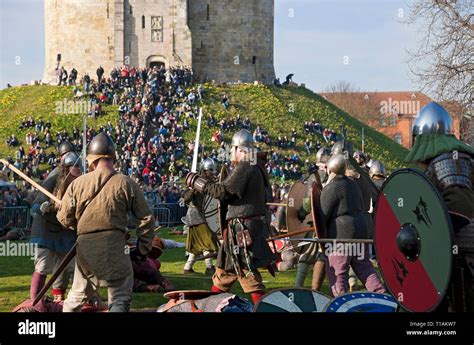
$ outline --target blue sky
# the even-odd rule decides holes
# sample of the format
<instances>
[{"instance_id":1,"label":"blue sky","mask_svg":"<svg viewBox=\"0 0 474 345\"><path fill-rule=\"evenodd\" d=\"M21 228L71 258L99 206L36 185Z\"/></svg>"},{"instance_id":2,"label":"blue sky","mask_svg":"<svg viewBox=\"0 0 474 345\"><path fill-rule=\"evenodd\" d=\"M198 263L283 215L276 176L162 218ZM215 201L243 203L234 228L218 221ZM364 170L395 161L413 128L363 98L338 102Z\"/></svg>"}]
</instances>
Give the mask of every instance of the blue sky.
<instances>
[{"instance_id":1,"label":"blue sky","mask_svg":"<svg viewBox=\"0 0 474 345\"><path fill-rule=\"evenodd\" d=\"M277 75L283 80L288 73L295 73L294 80L316 91L323 91L330 85L342 80L350 82L364 90L379 91L416 90L417 86L410 80L409 71L406 65L406 49L415 47L417 38L416 28L399 22L399 15L402 10L405 17L409 12L405 0L275 0L275 66ZM44 41L43 0L0 0L0 88L4 88L8 82L15 85L41 79L44 63Z\"/></svg>"}]
</instances>

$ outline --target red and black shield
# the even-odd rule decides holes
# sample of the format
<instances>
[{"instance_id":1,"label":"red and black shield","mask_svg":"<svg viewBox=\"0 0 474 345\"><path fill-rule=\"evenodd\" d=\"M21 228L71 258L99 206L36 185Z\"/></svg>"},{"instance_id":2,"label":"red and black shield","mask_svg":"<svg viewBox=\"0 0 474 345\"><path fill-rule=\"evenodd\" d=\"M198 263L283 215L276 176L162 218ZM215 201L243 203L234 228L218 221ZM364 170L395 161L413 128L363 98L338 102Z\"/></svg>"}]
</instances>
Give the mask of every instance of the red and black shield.
<instances>
[{"instance_id":1,"label":"red and black shield","mask_svg":"<svg viewBox=\"0 0 474 345\"><path fill-rule=\"evenodd\" d=\"M421 173L411 169L402 169L393 173L383 185L376 205L375 222L375 246L379 265L386 284L392 294L402 307L409 311L418 312L430 311L436 308L443 298L447 289L450 279L452 262L452 227L447 210L442 198L430 181Z\"/></svg>"}]
</instances>

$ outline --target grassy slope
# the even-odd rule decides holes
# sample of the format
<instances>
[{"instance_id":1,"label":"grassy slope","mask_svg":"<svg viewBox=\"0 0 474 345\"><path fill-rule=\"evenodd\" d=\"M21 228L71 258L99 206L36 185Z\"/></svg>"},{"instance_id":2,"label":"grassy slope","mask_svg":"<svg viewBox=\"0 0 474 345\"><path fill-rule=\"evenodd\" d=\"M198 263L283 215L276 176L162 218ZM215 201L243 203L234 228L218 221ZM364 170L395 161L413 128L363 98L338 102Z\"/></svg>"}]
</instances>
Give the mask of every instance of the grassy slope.
<instances>
[{"instance_id":1,"label":"grassy slope","mask_svg":"<svg viewBox=\"0 0 474 345\"><path fill-rule=\"evenodd\" d=\"M0 257L0 312L7 312L11 310L29 296L29 290L33 268L33 261L28 257ZM178 290L201 289L208 290L212 283L210 277L203 274L205 267L203 261L197 262L194 267L196 274L183 276L181 273L185 262L184 248L173 248L165 251L160 259L162 264L161 272L170 279ZM167 302L162 294L154 293L134 293L132 300L132 309L147 309L156 308ZM296 274L295 270L283 273L278 273L275 279L267 272L261 270L266 286L271 289L289 287L294 285ZM169 234L167 230L161 229L159 235L165 238L174 240L184 242L184 236L177 236ZM238 283L233 288L234 293L250 298L250 296L245 296ZM306 286L311 286L311 271L306 279ZM327 280L323 287L323 292L328 293ZM101 289L101 295L104 299L107 295L105 289Z\"/></svg>"},{"instance_id":2,"label":"grassy slope","mask_svg":"<svg viewBox=\"0 0 474 345\"><path fill-rule=\"evenodd\" d=\"M248 116L254 125L260 124L269 131L273 140L279 135L289 135L293 127L298 130L297 150L303 159L314 160L314 155L308 156L303 147L304 138L303 122L315 118L325 126L339 130L340 125L345 125L348 130L348 136L356 148L361 148L361 128L365 128L365 137L366 151L376 158L383 160L389 170L403 166L403 158L408 151L388 138L353 118L318 95L304 88L280 88L249 85L237 85L222 87L206 85L208 93L203 103L205 115L212 111L218 120L240 114L242 118ZM14 132L22 143L28 130L17 130L21 120L32 114L36 121L41 116L44 121L50 120L53 126L52 133L65 128L71 133L74 126L82 127L82 116L78 114L55 114L55 102L72 99L72 87L40 86L27 86L0 90L0 157L14 154L15 150L6 146L5 139ZM88 119L88 124L97 127L110 121L115 124L117 120L117 106L104 106L105 114L96 120ZM203 125L201 139L207 149L219 147L211 140L213 129ZM229 94L231 106L228 110L224 110L220 103L220 96L224 93ZM193 129L185 133L185 141L194 140L195 132ZM232 133L225 133L226 142L230 141ZM319 140L324 143L322 136L314 136L313 141ZM269 149L263 144L262 149ZM196 122L190 125L195 128ZM292 153L287 150L285 154ZM24 144L25 150L29 149Z\"/></svg>"},{"instance_id":3,"label":"grassy slope","mask_svg":"<svg viewBox=\"0 0 474 345\"><path fill-rule=\"evenodd\" d=\"M20 141L20 143L28 152L28 147L24 141L28 131L34 132L34 128L19 130L18 127L23 119L32 115L36 122L41 117L44 122L50 121L52 125L51 131L54 141L56 132L65 129L71 134L74 127L82 128L83 114L56 113L56 102L60 102L72 100L73 91L72 87L40 85L42 86L32 86L16 87L8 89L0 90L0 155L2 158L15 153L16 148L11 148L7 146L5 141L8 136L15 134ZM116 123L118 118L117 106L106 106L102 108L106 114L96 119L88 118L88 125L92 126L96 128L109 122ZM44 136L40 135L42 141Z\"/></svg>"},{"instance_id":4,"label":"grassy slope","mask_svg":"<svg viewBox=\"0 0 474 345\"><path fill-rule=\"evenodd\" d=\"M273 140L279 135L286 135L290 137L291 128L295 128L298 132L297 143L297 150L303 160L308 158L314 161L314 155L309 156L303 146L305 138L303 127L304 121L309 121L313 118L318 119L324 126L338 130L342 124L347 127L348 133L348 138L354 145L355 149L361 149L361 132L363 127L365 134L365 150L377 159L382 159L389 171L403 166L403 158L407 154L407 150L384 135L363 124L310 90L292 87L282 88L248 85L238 85L223 87L207 85L208 94L204 101L204 114L212 112L218 120L238 115L242 117L249 117L253 125L261 125L269 131ZM210 147L217 148L217 144L213 143L210 139L214 130L203 126L201 137L207 149ZM224 109L220 103L220 96L224 93L228 93L230 100L230 106L228 110ZM194 140L194 131L190 131L185 134L187 140ZM316 135L313 139L314 145L318 139L323 143L325 142L322 136ZM224 139L229 142L233 133L227 132ZM284 154L289 154L293 151L286 150ZM268 149L267 145L262 145L262 149Z\"/></svg>"}]
</instances>

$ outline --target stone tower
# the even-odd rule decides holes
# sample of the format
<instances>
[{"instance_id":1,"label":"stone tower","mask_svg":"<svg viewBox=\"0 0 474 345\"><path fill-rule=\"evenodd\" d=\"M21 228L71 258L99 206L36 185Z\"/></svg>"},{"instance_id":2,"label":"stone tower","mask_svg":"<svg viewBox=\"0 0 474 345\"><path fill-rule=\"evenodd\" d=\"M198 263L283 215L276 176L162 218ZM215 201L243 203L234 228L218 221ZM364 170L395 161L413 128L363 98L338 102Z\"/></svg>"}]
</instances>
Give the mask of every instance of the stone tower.
<instances>
[{"instance_id":1,"label":"stone tower","mask_svg":"<svg viewBox=\"0 0 474 345\"><path fill-rule=\"evenodd\" d=\"M236 82L251 82L258 80L268 84L272 82L275 76L273 62L274 0L69 0L45 0L45 67L43 81L48 82L56 82L56 66L63 66L69 71L74 67L78 70L80 78L86 71L92 78L96 79L95 71L100 64L104 69L107 77L113 67L127 64L139 67L146 67L163 64L167 67L180 65L191 66L194 71L195 79L199 81Z\"/></svg>"}]
</instances>

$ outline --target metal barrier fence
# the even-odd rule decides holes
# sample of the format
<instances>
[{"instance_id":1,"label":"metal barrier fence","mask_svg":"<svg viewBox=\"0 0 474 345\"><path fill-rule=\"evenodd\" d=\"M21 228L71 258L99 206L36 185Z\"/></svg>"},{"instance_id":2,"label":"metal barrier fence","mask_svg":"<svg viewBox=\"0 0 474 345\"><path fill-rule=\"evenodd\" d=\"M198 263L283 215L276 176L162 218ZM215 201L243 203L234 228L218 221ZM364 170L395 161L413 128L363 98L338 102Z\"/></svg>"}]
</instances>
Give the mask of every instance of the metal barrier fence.
<instances>
[{"instance_id":1,"label":"metal barrier fence","mask_svg":"<svg viewBox=\"0 0 474 345\"><path fill-rule=\"evenodd\" d=\"M187 206L183 204L182 206L178 203L161 203L154 206L156 207L151 207L152 213L155 217L159 224L169 226L173 226L182 224L181 218L185 216L187 211Z\"/></svg>"},{"instance_id":2,"label":"metal barrier fence","mask_svg":"<svg viewBox=\"0 0 474 345\"><path fill-rule=\"evenodd\" d=\"M170 220L171 212L168 208L162 207L151 208L155 221L160 225L163 225L169 227L170 225Z\"/></svg>"},{"instance_id":3,"label":"metal barrier fence","mask_svg":"<svg viewBox=\"0 0 474 345\"><path fill-rule=\"evenodd\" d=\"M30 212L30 208L25 206L19 207L12 207L0 208L0 229L7 225L11 227L22 229L29 229L31 222Z\"/></svg>"}]
</instances>

